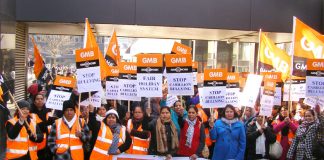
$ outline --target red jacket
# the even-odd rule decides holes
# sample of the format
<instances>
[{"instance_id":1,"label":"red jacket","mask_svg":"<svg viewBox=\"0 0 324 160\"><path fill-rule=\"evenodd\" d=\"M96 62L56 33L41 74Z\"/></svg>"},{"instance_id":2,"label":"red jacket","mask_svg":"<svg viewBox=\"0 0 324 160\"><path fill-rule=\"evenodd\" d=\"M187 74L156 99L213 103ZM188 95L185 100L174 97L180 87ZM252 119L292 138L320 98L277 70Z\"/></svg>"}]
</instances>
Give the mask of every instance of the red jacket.
<instances>
[{"instance_id":1,"label":"red jacket","mask_svg":"<svg viewBox=\"0 0 324 160\"><path fill-rule=\"evenodd\" d=\"M184 121L184 125L182 129L181 130L179 146L178 154L182 156L190 156L194 154L197 154L197 150L199 146L200 142L200 132L201 122L197 119L196 123L194 127L194 134L192 140L190 149L189 147L185 145L186 143L186 138L187 140L186 133L189 126L188 122L186 121Z\"/></svg>"}]
</instances>

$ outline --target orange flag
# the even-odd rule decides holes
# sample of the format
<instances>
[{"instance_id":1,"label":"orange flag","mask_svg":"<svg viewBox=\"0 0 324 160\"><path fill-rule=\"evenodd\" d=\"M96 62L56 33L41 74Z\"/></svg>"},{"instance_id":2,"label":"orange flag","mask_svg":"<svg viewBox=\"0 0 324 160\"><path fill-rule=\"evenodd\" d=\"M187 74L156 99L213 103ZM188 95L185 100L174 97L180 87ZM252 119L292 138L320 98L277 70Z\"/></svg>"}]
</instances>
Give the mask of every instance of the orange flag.
<instances>
[{"instance_id":1,"label":"orange flag","mask_svg":"<svg viewBox=\"0 0 324 160\"><path fill-rule=\"evenodd\" d=\"M260 36L259 45L260 45L259 52L259 68L260 72L281 72L281 79L284 81L289 77L290 73L290 69L291 57L283 50L277 47L272 40L268 38L265 34L260 31Z\"/></svg>"},{"instance_id":2,"label":"orange flag","mask_svg":"<svg viewBox=\"0 0 324 160\"><path fill-rule=\"evenodd\" d=\"M111 37L107 50L105 57L106 60L109 66L117 66L120 60L120 52L117 39L116 32L117 31L114 31L112 36Z\"/></svg>"},{"instance_id":3,"label":"orange flag","mask_svg":"<svg viewBox=\"0 0 324 160\"><path fill-rule=\"evenodd\" d=\"M1 85L0 87L0 101L3 102L3 98L2 97L3 95L3 91Z\"/></svg>"},{"instance_id":4,"label":"orange flag","mask_svg":"<svg viewBox=\"0 0 324 160\"><path fill-rule=\"evenodd\" d=\"M301 77L305 77L306 75L306 63L307 59L324 59L324 49L323 51L324 43L324 36L295 17L294 17L293 38L293 50L294 56L293 73L291 73L295 76Z\"/></svg>"},{"instance_id":5,"label":"orange flag","mask_svg":"<svg viewBox=\"0 0 324 160\"><path fill-rule=\"evenodd\" d=\"M87 18L86 19L85 25L84 42L84 48L92 48L99 47L96 41L95 36L94 36L90 26L90 24ZM99 48L99 61L101 73L101 80L103 80L105 79L107 75L106 74L108 70L108 66L109 67L105 60L105 58Z\"/></svg>"},{"instance_id":6,"label":"orange flag","mask_svg":"<svg viewBox=\"0 0 324 160\"><path fill-rule=\"evenodd\" d=\"M41 81L44 82L45 82L50 78L48 74L49 72L45 66L45 63L42 57L39 52L38 48L35 42L33 37L32 36L32 40L34 47L34 72L36 79Z\"/></svg>"}]
</instances>

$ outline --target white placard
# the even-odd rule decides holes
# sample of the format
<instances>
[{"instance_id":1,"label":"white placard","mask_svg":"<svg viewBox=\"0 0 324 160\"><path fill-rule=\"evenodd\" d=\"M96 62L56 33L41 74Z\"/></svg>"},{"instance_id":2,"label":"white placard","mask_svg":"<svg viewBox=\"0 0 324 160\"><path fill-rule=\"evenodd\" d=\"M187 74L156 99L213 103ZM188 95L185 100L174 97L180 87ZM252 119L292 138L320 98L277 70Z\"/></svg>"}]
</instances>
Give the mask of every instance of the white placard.
<instances>
[{"instance_id":1,"label":"white placard","mask_svg":"<svg viewBox=\"0 0 324 160\"><path fill-rule=\"evenodd\" d=\"M197 85L198 84L197 79L197 72L193 72L193 85Z\"/></svg>"},{"instance_id":2,"label":"white placard","mask_svg":"<svg viewBox=\"0 0 324 160\"><path fill-rule=\"evenodd\" d=\"M137 96L142 97L162 97L162 74L157 74L149 73L151 74L138 73L137 76Z\"/></svg>"},{"instance_id":3,"label":"white placard","mask_svg":"<svg viewBox=\"0 0 324 160\"><path fill-rule=\"evenodd\" d=\"M90 99L89 98L81 102L80 105L84 106L88 106L90 104L93 106L96 107L101 107L101 99L103 96L103 92L102 90L95 93L96 94L91 95L91 103L90 103ZM85 94L87 93L82 93Z\"/></svg>"},{"instance_id":4,"label":"white placard","mask_svg":"<svg viewBox=\"0 0 324 160\"><path fill-rule=\"evenodd\" d=\"M112 100L116 100L118 99L119 91L119 85L118 81L106 81L106 94L105 92L106 99Z\"/></svg>"},{"instance_id":5,"label":"white placard","mask_svg":"<svg viewBox=\"0 0 324 160\"><path fill-rule=\"evenodd\" d=\"M70 99L71 93L72 92L68 92L60 91L52 89L50 92L50 93L46 102L46 107L49 108L57 110L62 110L63 108L63 102Z\"/></svg>"},{"instance_id":6,"label":"white placard","mask_svg":"<svg viewBox=\"0 0 324 160\"><path fill-rule=\"evenodd\" d=\"M203 93L204 107L209 108L221 108L225 107L226 103L226 97L225 99L226 91L226 86L219 86L217 87L204 87L203 89Z\"/></svg>"},{"instance_id":7,"label":"white placard","mask_svg":"<svg viewBox=\"0 0 324 160\"><path fill-rule=\"evenodd\" d=\"M167 94L166 102L166 106L171 107L173 106L176 101L178 101L178 97L173 95Z\"/></svg>"},{"instance_id":8,"label":"white placard","mask_svg":"<svg viewBox=\"0 0 324 160\"><path fill-rule=\"evenodd\" d=\"M291 101L299 101L300 98L305 98L306 86L306 84L305 83L301 83L299 84L291 84L291 98L290 96ZM285 83L284 86L284 90L283 101L288 101L289 99L289 84Z\"/></svg>"},{"instance_id":9,"label":"white placard","mask_svg":"<svg viewBox=\"0 0 324 160\"><path fill-rule=\"evenodd\" d=\"M310 107L315 108L316 104L317 104L322 108L324 108L324 96L323 98L315 97L307 97L304 99L304 103L307 105L312 106Z\"/></svg>"},{"instance_id":10,"label":"white placard","mask_svg":"<svg viewBox=\"0 0 324 160\"><path fill-rule=\"evenodd\" d=\"M255 103L259 93L260 88L263 78L263 76L251 74L249 74L243 91L241 95L240 100L242 106L253 107L254 107Z\"/></svg>"},{"instance_id":11,"label":"white placard","mask_svg":"<svg viewBox=\"0 0 324 160\"><path fill-rule=\"evenodd\" d=\"M169 94L172 95L194 95L193 79L192 72L190 73L167 73L168 91Z\"/></svg>"},{"instance_id":12,"label":"white placard","mask_svg":"<svg viewBox=\"0 0 324 160\"><path fill-rule=\"evenodd\" d=\"M204 88L198 88L199 98L199 102L202 107L206 106L205 105L204 102L203 89Z\"/></svg>"},{"instance_id":13,"label":"white placard","mask_svg":"<svg viewBox=\"0 0 324 160\"><path fill-rule=\"evenodd\" d=\"M264 116L271 116L272 112L272 110L274 102L274 97L272 96L266 95L262 95L262 97L260 103L261 104L260 111L259 115Z\"/></svg>"},{"instance_id":14,"label":"white placard","mask_svg":"<svg viewBox=\"0 0 324 160\"><path fill-rule=\"evenodd\" d=\"M227 88L226 91L226 104L230 104L234 106L234 107L238 107L239 105L239 93L240 89L238 88Z\"/></svg>"},{"instance_id":15,"label":"white placard","mask_svg":"<svg viewBox=\"0 0 324 160\"><path fill-rule=\"evenodd\" d=\"M274 104L272 105L281 105L282 92L281 87L276 87L275 91L274 100ZM264 87L261 87L261 92L260 93L264 93L263 92ZM261 94L261 98L262 98L262 94Z\"/></svg>"},{"instance_id":16,"label":"white placard","mask_svg":"<svg viewBox=\"0 0 324 160\"><path fill-rule=\"evenodd\" d=\"M87 68L77 69L76 73L77 75L77 82L78 92L81 93L87 92L96 91L102 90L101 79L100 72L100 68L99 66L97 67L91 67Z\"/></svg>"},{"instance_id":17,"label":"white placard","mask_svg":"<svg viewBox=\"0 0 324 160\"><path fill-rule=\"evenodd\" d=\"M121 79L120 78L118 82L119 84L119 99L122 100L139 101L141 100L141 97L138 97L137 94L137 81L135 80Z\"/></svg>"},{"instance_id":18,"label":"white placard","mask_svg":"<svg viewBox=\"0 0 324 160\"><path fill-rule=\"evenodd\" d=\"M324 77L307 76L306 77L306 95L307 97L314 96L324 96Z\"/></svg>"}]
</instances>

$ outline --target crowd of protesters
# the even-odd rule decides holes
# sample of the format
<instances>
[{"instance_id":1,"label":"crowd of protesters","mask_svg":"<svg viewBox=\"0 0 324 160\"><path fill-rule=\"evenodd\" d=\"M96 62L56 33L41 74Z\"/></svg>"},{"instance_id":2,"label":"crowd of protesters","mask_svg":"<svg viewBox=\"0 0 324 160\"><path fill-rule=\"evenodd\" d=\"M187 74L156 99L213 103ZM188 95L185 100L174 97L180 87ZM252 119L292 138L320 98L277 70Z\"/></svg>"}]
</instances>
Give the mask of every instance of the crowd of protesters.
<instances>
[{"instance_id":1,"label":"crowd of protesters","mask_svg":"<svg viewBox=\"0 0 324 160\"><path fill-rule=\"evenodd\" d=\"M228 105L224 108L211 109L202 107L199 102L199 93L195 85L195 96L186 96L178 100L171 106L166 106L166 96L153 98L144 98L139 102L131 102L129 111L125 101L103 100L101 107L85 106L79 106L77 97L81 96L75 90L69 100L63 102L62 111L49 109L45 106L46 96L46 88L34 83L32 87L28 90L31 95L28 100L22 100L17 103L20 109L11 115L7 111L8 121L4 124L7 132L6 159L24 160L35 159L47 160L52 159L66 160L71 159L79 160L86 159L98 160L103 159L111 159L115 155L123 153L141 155L154 155L163 156L167 159L174 157L188 157L192 159L203 158L216 160L229 159L241 160L266 159L296 159L300 160L309 159L324 159L324 114L321 110L324 106L317 106L312 108L300 102L294 102L290 107L286 102L281 106L274 106L271 116L267 117L259 115L260 106L250 107L241 107Z\"/></svg>"}]
</instances>

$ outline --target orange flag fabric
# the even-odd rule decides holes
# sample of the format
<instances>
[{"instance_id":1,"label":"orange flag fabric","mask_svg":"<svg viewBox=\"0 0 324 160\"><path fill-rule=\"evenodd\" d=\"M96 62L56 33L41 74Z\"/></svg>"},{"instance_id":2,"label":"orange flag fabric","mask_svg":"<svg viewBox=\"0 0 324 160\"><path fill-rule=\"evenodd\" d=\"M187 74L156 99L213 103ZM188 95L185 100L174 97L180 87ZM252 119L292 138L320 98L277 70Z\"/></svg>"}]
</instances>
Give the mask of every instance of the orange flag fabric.
<instances>
[{"instance_id":1,"label":"orange flag fabric","mask_svg":"<svg viewBox=\"0 0 324 160\"><path fill-rule=\"evenodd\" d=\"M117 66L120 60L120 52L117 39L116 31L114 31L109 43L105 57L106 60L109 66Z\"/></svg>"},{"instance_id":2,"label":"orange flag fabric","mask_svg":"<svg viewBox=\"0 0 324 160\"><path fill-rule=\"evenodd\" d=\"M40 53L36 43L35 42L33 37L32 36L32 40L34 48L34 72L36 79L41 81L44 82L48 81L50 77L49 76L49 72L47 68L45 67L45 63Z\"/></svg>"}]
</instances>

